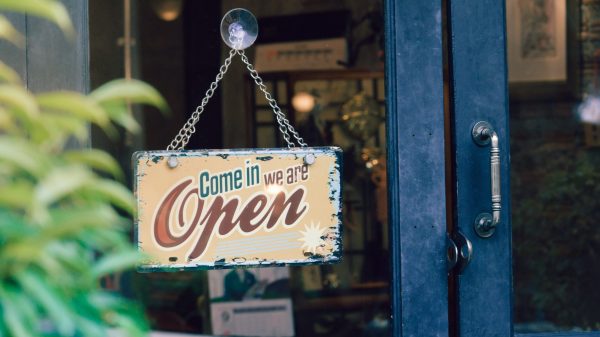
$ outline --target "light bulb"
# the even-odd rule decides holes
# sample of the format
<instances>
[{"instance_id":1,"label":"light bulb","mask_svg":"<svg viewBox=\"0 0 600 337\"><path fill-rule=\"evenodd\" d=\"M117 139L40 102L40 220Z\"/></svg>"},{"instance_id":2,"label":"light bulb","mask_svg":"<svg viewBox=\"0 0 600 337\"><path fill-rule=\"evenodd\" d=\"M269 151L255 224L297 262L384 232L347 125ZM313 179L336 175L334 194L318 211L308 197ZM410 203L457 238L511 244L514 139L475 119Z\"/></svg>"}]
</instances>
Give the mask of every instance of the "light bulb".
<instances>
[{"instance_id":1,"label":"light bulb","mask_svg":"<svg viewBox=\"0 0 600 337\"><path fill-rule=\"evenodd\" d=\"M299 92L293 96L292 101L292 105L297 112L302 113L307 113L313 110L315 103L315 98L311 94L304 92Z\"/></svg>"}]
</instances>

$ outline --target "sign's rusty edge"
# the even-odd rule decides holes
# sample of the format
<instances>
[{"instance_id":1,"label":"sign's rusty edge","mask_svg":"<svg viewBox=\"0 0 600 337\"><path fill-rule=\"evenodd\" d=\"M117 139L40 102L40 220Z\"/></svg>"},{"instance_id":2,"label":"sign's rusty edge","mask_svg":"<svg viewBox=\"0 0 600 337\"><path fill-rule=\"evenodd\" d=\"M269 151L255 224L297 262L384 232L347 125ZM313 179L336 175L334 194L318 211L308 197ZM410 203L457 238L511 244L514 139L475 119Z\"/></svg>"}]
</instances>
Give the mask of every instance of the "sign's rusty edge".
<instances>
[{"instance_id":1,"label":"sign's rusty edge","mask_svg":"<svg viewBox=\"0 0 600 337\"><path fill-rule=\"evenodd\" d=\"M326 147L284 148L255 148L233 149L213 149L170 151L163 150L153 151L137 151L132 154L132 164L134 171L134 193L136 200L136 213L134 217L134 239L140 251L142 251L139 238L139 219L138 215L139 205L138 191L139 179L137 162L145 158L156 163L166 157L201 157L216 156L226 159L231 155L239 156L265 154L264 160L268 161L273 158L269 154L285 155L320 154L334 154L336 167L332 170L337 170L339 176L338 189L333 189L331 183L329 186L330 200L338 199L338 204L336 218L338 224L337 229L338 235L336 239L337 250L327 257L311 256L304 260L283 260L279 261L259 260L253 260L236 263L225 263L217 261L205 264L174 264L170 265L154 264L141 264L137 266L138 272L168 272L240 268L292 266L317 265L327 263L333 264L342 262L343 252L342 199L343 191L341 182L343 178L343 153L341 148L332 146Z\"/></svg>"}]
</instances>

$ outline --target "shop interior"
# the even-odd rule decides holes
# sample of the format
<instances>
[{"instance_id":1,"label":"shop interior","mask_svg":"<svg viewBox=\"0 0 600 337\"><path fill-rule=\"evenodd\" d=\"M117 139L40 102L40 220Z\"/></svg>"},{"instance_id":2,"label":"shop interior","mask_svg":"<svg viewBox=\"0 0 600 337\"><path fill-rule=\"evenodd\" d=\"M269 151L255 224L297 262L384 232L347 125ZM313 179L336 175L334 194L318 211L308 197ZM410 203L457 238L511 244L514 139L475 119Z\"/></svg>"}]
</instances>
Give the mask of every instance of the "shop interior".
<instances>
[{"instance_id":1,"label":"shop interior","mask_svg":"<svg viewBox=\"0 0 600 337\"><path fill-rule=\"evenodd\" d=\"M288 325L279 328L299 336L376 336L386 334L390 323L387 200L385 157L385 101L383 64L384 54L382 2L378 1L248 1L242 0L204 1L161 0L125 2L121 1L90 1L91 88L112 79L125 76L142 79L157 88L168 101L172 113L164 115L149 108L131 111L143 126L143 132L125 136L123 144L112 146L102 133L94 131L94 146L108 148L127 168L132 152L140 149L163 150L200 103L229 50L222 41L219 29L221 18L229 9L241 7L250 10L258 19L259 35L255 45L245 51L271 94L309 146L338 145L344 150L343 231L343 261L333 265L249 269L237 271L241 280L255 284L234 300L241 302L285 297L291 301L293 310L253 316L260 325ZM141 299L154 330L207 334L220 334L240 332L268 335L270 330L237 321L238 328L228 327L235 319L216 309L221 301L234 301L217 286L234 276L226 271L189 271L164 273L136 273L121 275L119 282L111 282L118 290ZM273 148L285 146L269 103L239 59L234 60L202 115L187 149L252 148Z\"/></svg>"},{"instance_id":2,"label":"shop interior","mask_svg":"<svg viewBox=\"0 0 600 337\"><path fill-rule=\"evenodd\" d=\"M222 16L231 8L247 8L258 18L259 35L255 45L245 51L262 77L268 89L309 146L335 145L343 148L345 161L343 203L343 262L334 265L283 267L273 272L248 270L238 271L240 279L268 280L262 290L240 296L238 302L286 297L293 305L279 322L296 336L382 336L390 334L390 284L387 189L384 68L385 50L382 0L232 0L210 1L172 0L89 0L91 89L115 78L139 78L157 88L167 99L172 112L166 116L150 108L135 108L132 113L144 127L139 134L125 134L124 141L116 146L98 130L93 130L93 146L109 150L129 173L131 153L138 150L164 150L199 104L229 51L222 42L219 29ZM523 1L507 9L511 147L511 170L515 311L516 332L541 332L574 329L586 330L600 328L599 292L594 291L599 280L600 236L597 224L600 217L600 126L600 103L598 86L600 55L600 1L531 1ZM215 308L225 296L215 296L215 284L228 277L225 272L189 271L183 272L115 275L116 282L108 282L114 290L140 299L155 330L204 334L219 334L239 330L227 325L235 320ZM238 58L233 63L202 115L187 149L268 148L285 146L269 103ZM238 329L270 334L254 323L238 321ZM551 58L555 63L541 62L537 74L529 64ZM269 319L263 325L276 324Z\"/></svg>"}]
</instances>

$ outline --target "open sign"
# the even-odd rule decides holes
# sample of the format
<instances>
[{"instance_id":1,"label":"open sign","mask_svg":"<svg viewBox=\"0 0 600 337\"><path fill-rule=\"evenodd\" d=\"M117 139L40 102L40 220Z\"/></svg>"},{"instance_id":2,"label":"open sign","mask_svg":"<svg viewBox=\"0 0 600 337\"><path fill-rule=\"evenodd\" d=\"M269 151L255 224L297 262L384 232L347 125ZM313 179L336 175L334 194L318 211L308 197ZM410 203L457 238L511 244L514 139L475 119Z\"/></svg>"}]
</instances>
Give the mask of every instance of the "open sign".
<instances>
[{"instance_id":1,"label":"open sign","mask_svg":"<svg viewBox=\"0 0 600 337\"><path fill-rule=\"evenodd\" d=\"M338 262L341 258L341 150L336 147L316 148L223 150L135 152L132 164L136 170L135 187L138 211L136 217L138 247L149 256L142 266L140 270L175 270L183 268L223 268L227 267Z\"/></svg>"}]
</instances>

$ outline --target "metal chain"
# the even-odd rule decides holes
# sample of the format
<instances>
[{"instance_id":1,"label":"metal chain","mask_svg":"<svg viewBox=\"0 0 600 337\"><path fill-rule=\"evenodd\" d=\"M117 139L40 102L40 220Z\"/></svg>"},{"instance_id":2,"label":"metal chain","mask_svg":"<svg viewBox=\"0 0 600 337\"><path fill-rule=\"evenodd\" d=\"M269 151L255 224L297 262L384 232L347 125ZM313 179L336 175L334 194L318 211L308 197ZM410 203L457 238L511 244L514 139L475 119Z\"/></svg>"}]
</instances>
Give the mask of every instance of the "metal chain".
<instances>
[{"instance_id":1,"label":"metal chain","mask_svg":"<svg viewBox=\"0 0 600 337\"><path fill-rule=\"evenodd\" d=\"M287 144L288 148L295 148L295 143L291 140L290 133L301 147L307 146L303 139L289 122L285 115L279 107L275 99L273 99L262 79L247 58L243 50L239 50L231 49L228 56L220 68L215 80L211 84L200 104L191 116L186 122L177 135L167 147L167 151L180 150L184 150L191 137L196 131L195 126L199 120L200 116L203 112L205 107L217 88L220 81L222 80L230 65L234 56L238 53L256 84L263 93L274 113L279 126L279 130Z\"/></svg>"},{"instance_id":2,"label":"metal chain","mask_svg":"<svg viewBox=\"0 0 600 337\"><path fill-rule=\"evenodd\" d=\"M229 56L225 59L224 63L220 68L215 80L211 84L200 104L192 114L190 118L186 122L177 135L172 141L167 148L167 151L178 150L183 150L188 143L191 137L195 132L195 126L199 120L200 116L203 112L205 107L217 88L219 83L227 71L231 63L233 58L236 54L236 50L232 49L229 53Z\"/></svg>"},{"instance_id":3,"label":"metal chain","mask_svg":"<svg viewBox=\"0 0 600 337\"><path fill-rule=\"evenodd\" d=\"M302 147L306 147L307 145L303 139L289 122L285 115L279 107L275 99L272 97L262 79L249 61L243 50L238 50L237 52L241 57L242 61L246 64L246 67L256 84L263 93L271 108L272 108L279 126L280 131L289 148L295 147L294 142L290 140L290 132L298 144Z\"/></svg>"}]
</instances>

